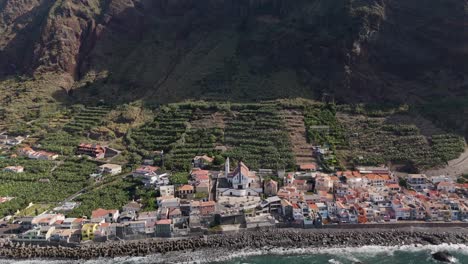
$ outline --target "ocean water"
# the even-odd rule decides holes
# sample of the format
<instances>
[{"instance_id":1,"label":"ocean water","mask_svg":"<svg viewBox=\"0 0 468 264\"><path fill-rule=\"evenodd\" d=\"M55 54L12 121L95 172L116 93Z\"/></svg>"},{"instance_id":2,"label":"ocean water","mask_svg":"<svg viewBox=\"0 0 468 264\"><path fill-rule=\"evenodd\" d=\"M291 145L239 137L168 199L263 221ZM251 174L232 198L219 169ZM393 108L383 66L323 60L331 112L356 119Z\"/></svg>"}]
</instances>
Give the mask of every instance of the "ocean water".
<instances>
[{"instance_id":1,"label":"ocean water","mask_svg":"<svg viewBox=\"0 0 468 264\"><path fill-rule=\"evenodd\" d=\"M234 264L324 264L328 263L333 264L355 264L359 263L366 264L415 264L438 263L443 263L433 259L431 253L435 252L430 248L411 249L407 248L399 249L394 249L378 247L367 247L369 248L355 249L326 250L325 252L320 252L305 254L275 255L247 256L235 258L228 261L222 261L217 263ZM452 256L451 263L468 264L468 253L461 248L459 249L452 247L449 251Z\"/></svg>"},{"instance_id":2,"label":"ocean water","mask_svg":"<svg viewBox=\"0 0 468 264\"><path fill-rule=\"evenodd\" d=\"M435 246L414 246L416 245L394 247L368 246L357 248L325 248L321 249L313 248L282 249L280 248L257 250L225 251L227 250L216 249L190 252L176 252L165 255L155 255L143 257L131 257L105 258L90 260L42 260L38 259L20 260L14 260L0 259L0 264L92 264L109 264L120 263L125 264L182 263L199 264L203 263L212 264L320 264L355 264L359 263L366 264L411 264L442 263L433 259L431 254L440 251L446 250L453 256L452 263L464 264L468 264L468 245L455 245L443 244Z\"/></svg>"},{"instance_id":3,"label":"ocean water","mask_svg":"<svg viewBox=\"0 0 468 264\"><path fill-rule=\"evenodd\" d=\"M364 254L351 255L346 257L326 254L309 255L301 256L265 256L251 257L244 259L240 259L223 263L230 264L284 264L322 264L326 263L335 264L359 263L380 264L415 264L438 263L443 263L432 259L433 258L421 252L417 253L399 252L391 256L383 254L378 254L373 256L369 256ZM462 255L458 255L454 258L453 263L468 263L468 258Z\"/></svg>"}]
</instances>

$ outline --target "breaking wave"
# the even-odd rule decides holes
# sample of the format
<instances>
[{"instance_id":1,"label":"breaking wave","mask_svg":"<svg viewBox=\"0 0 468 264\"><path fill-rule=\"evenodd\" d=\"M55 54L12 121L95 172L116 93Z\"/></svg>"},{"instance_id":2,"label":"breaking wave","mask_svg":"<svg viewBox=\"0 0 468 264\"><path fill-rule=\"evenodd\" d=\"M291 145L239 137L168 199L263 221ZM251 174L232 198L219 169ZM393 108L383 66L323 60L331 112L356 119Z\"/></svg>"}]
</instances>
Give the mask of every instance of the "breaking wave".
<instances>
[{"instance_id":1,"label":"breaking wave","mask_svg":"<svg viewBox=\"0 0 468 264\"><path fill-rule=\"evenodd\" d=\"M336 247L334 248L266 248L259 250L251 250L247 249L241 250L209 249L196 251L178 252L173 252L163 255L159 254L142 257L132 257L102 258L90 260L49 260L51 259L13 260L1 259L0 264L50 264L76 264L80 263L89 264L111 264L115 263L134 264L180 263L202 264L205 263L222 263L237 259L244 259L249 257L269 255L287 256L288 255L320 255L325 254L333 256L338 256L352 262L360 262L360 256L373 257L380 255L392 257L397 251L413 253L423 252L434 253L440 251L449 251L447 252L468 256L468 245L459 244L421 245L417 244L415 245L391 246ZM328 260L329 263L341 263L336 257ZM453 263L460 263L457 259L453 258ZM428 261L431 258L429 254Z\"/></svg>"}]
</instances>

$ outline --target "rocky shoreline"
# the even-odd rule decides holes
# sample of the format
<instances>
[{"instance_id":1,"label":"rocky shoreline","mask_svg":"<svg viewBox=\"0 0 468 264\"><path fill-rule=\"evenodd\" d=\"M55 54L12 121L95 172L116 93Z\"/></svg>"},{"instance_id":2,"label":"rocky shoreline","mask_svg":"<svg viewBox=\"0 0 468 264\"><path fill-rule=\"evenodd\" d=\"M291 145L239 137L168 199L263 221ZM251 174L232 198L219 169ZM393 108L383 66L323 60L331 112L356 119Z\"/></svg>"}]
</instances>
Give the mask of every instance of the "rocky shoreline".
<instances>
[{"instance_id":1,"label":"rocky shoreline","mask_svg":"<svg viewBox=\"0 0 468 264\"><path fill-rule=\"evenodd\" d=\"M325 230L270 229L215 235L165 240L147 240L84 244L77 247L42 247L8 242L0 245L0 257L6 259L29 259L33 258L44 259L88 259L143 256L158 254L164 255L169 253L173 255L179 252L188 252L201 251L208 252L212 249L230 251L235 250L252 249L267 250L273 248L305 248L360 247L368 245L386 246L420 245L461 244L468 245L468 230L461 228L451 228L453 229L383 230L378 229L360 230ZM209 254L205 258L210 259Z\"/></svg>"}]
</instances>

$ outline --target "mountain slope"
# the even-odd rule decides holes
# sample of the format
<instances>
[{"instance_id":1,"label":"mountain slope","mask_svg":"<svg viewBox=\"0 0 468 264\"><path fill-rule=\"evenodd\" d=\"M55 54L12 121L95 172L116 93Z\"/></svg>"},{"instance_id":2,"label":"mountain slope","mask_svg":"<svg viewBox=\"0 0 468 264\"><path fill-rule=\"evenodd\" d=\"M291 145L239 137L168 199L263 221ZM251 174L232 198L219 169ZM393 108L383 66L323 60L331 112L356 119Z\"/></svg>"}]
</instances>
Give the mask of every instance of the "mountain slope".
<instances>
[{"instance_id":1,"label":"mountain slope","mask_svg":"<svg viewBox=\"0 0 468 264\"><path fill-rule=\"evenodd\" d=\"M331 95L338 100L346 102L364 101L423 102L436 98L465 96L467 91L468 31L467 1L461 0L377 0L182 0L0 0L0 76L7 78L18 75L33 75L40 80L44 76L57 82L49 91L55 91L55 95L78 99L109 99L123 101L142 99L159 102L175 101L187 98L249 100L291 97L321 98L325 95Z\"/></svg>"}]
</instances>

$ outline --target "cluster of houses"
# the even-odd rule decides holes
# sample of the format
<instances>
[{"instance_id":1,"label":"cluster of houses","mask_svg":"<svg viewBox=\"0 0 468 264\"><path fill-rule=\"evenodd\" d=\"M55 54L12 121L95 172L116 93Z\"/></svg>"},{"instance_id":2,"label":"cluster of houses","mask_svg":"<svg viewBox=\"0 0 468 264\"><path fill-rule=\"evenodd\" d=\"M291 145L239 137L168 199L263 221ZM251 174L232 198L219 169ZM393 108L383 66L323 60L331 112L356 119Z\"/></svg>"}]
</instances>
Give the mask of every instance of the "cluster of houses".
<instances>
[{"instance_id":1,"label":"cluster of houses","mask_svg":"<svg viewBox=\"0 0 468 264\"><path fill-rule=\"evenodd\" d=\"M130 202L120 210L108 210L100 208L93 211L90 218L66 218L63 214L57 213L47 213L32 217L24 217L16 220L15 222L20 224L21 228L26 231L16 236L13 240L19 242L33 242L38 243L42 242L77 243L87 241L105 241L108 239L117 239L142 238L158 236L167 236L167 231L171 231L170 226L158 221L156 212L140 212L142 206L135 202Z\"/></svg>"},{"instance_id":2,"label":"cluster of houses","mask_svg":"<svg viewBox=\"0 0 468 264\"><path fill-rule=\"evenodd\" d=\"M30 147L29 146L18 149L18 155L26 157L30 159L43 160L56 160L59 156L58 154L44 151L40 151L34 150Z\"/></svg>"},{"instance_id":3,"label":"cluster of houses","mask_svg":"<svg viewBox=\"0 0 468 264\"><path fill-rule=\"evenodd\" d=\"M88 144L82 143L77 146L76 155L85 155L95 159L101 159L105 158L107 153L111 157L117 155L118 151L96 144ZM50 160L48 161L56 160L59 156L58 154L41 150L36 150L29 146L19 147L17 151L18 155L26 158L38 160ZM97 181L101 180L104 175L116 175L122 173L122 166L117 164L109 164L111 163L101 165L96 172L90 175L93 178ZM15 146L21 144L25 138L19 137L12 138L5 135L0 135L0 144L6 144L11 146ZM24 172L24 168L21 166L8 166L2 169L5 172L20 173ZM16 157L16 154L12 155Z\"/></svg>"},{"instance_id":4,"label":"cluster of houses","mask_svg":"<svg viewBox=\"0 0 468 264\"><path fill-rule=\"evenodd\" d=\"M265 195L280 198L275 200L281 209L280 213L287 221L304 226L321 224L395 222L405 220L438 221L455 221L468 219L468 201L464 198L466 194L466 186L456 183L450 178L441 176L433 177L428 177L422 174L411 174L406 177L406 188L399 185L399 180L391 171L384 167L370 168L361 167L354 171L339 171L333 174L327 174L313 171L287 174L284 180L284 185L276 191L277 182L265 182ZM272 207L277 211L278 205Z\"/></svg>"},{"instance_id":5,"label":"cluster of houses","mask_svg":"<svg viewBox=\"0 0 468 264\"><path fill-rule=\"evenodd\" d=\"M232 169L228 158L222 171L205 170L208 159L200 158L203 162L195 162L187 184L171 185L170 176L162 172L158 166L142 165L132 172L133 177L141 180L147 188L155 188L159 194L156 198L157 210L146 211L138 201L130 202L122 208L99 208L93 211L90 218L66 218L61 214L44 214L28 219L21 219L21 224L27 231L17 236L15 240L20 242L33 241L77 242L82 241L105 241L111 239L138 239L152 237L165 237L182 236L197 232L203 232L216 226L224 230L231 228L250 228L262 226L279 226L284 225L304 228L321 226L329 224L358 224L409 221L468 221L468 202L465 198L468 190L467 185L455 183L451 178L442 176L428 177L423 174L409 174L403 182L386 167L359 167L354 170L326 173L317 171L314 164L303 166L296 172L277 174L269 170L251 171L247 165L240 161ZM121 173L121 166L112 164L105 164L100 167L100 173L117 174Z\"/></svg>"}]
</instances>

